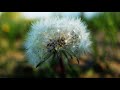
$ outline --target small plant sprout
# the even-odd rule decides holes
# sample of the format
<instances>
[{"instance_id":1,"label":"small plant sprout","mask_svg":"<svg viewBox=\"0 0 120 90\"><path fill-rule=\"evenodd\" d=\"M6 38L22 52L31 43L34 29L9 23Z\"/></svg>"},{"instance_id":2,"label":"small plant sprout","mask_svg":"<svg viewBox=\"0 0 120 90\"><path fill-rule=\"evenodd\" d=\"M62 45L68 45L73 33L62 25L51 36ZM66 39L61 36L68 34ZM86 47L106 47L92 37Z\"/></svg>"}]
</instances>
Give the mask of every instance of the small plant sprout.
<instances>
[{"instance_id":1,"label":"small plant sprout","mask_svg":"<svg viewBox=\"0 0 120 90\"><path fill-rule=\"evenodd\" d=\"M48 60L49 60L50 57L52 57L52 59L58 61L61 67L64 73L64 60L66 63L66 59L68 63L74 57L76 57L79 64L79 58L82 54L90 52L91 50L90 32L88 32L86 25L79 19L78 18L66 17L62 18L56 17L51 17L53 18L41 19L41 20L36 22L32 24L31 29L27 36L28 36L25 43L26 53L29 61L33 66L37 67L39 66L44 62Z\"/></svg>"}]
</instances>

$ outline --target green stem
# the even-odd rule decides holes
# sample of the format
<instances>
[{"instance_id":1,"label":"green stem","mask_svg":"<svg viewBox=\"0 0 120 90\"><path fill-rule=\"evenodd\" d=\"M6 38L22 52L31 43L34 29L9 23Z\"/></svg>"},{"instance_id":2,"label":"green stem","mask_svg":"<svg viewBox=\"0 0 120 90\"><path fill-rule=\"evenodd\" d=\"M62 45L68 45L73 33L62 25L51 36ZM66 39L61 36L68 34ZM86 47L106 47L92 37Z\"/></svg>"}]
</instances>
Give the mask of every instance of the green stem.
<instances>
[{"instance_id":1,"label":"green stem","mask_svg":"<svg viewBox=\"0 0 120 90\"><path fill-rule=\"evenodd\" d=\"M58 58L61 70L60 75L61 78L65 78L66 77L65 70L65 69L62 56L61 57L60 53L57 53L57 58Z\"/></svg>"}]
</instances>

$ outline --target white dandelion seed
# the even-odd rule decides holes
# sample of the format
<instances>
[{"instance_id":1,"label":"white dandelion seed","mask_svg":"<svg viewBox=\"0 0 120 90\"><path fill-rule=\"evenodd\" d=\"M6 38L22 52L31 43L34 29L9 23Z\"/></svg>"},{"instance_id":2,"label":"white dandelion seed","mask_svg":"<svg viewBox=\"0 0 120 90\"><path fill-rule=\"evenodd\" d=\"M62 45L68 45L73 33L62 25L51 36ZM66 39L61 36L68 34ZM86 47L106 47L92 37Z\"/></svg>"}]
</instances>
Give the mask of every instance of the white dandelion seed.
<instances>
[{"instance_id":1,"label":"white dandelion seed","mask_svg":"<svg viewBox=\"0 0 120 90\"><path fill-rule=\"evenodd\" d=\"M72 52L79 58L81 54L83 54L89 52L90 52L91 46L90 36L90 32L87 29L86 25L79 19L71 18L67 17L65 18L53 17L51 18L43 19L32 24L30 32L29 31L28 36L25 43L26 52L28 59L31 64L35 66L40 62L44 61L44 56L52 52L52 50L60 51L61 50L68 50Z\"/></svg>"}]
</instances>

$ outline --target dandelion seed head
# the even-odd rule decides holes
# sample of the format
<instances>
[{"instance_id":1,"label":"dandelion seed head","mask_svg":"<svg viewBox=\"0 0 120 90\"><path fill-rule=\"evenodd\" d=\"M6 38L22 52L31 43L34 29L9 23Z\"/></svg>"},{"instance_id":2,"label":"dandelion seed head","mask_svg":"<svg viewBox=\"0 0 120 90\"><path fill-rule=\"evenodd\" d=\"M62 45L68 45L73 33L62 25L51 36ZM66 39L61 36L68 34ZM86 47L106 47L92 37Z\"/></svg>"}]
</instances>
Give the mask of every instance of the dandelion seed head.
<instances>
[{"instance_id":1,"label":"dandelion seed head","mask_svg":"<svg viewBox=\"0 0 120 90\"><path fill-rule=\"evenodd\" d=\"M90 32L87 29L86 25L79 19L72 18L66 17L67 18L51 17L53 18L41 19L41 20L36 22L32 24L30 31L27 36L28 36L25 43L26 53L29 61L32 65L36 66L39 62L44 60L44 55L51 52L52 50L56 50L58 51L62 49L68 49L74 53L79 57L80 55L85 53L90 52L91 46L90 36Z\"/></svg>"}]
</instances>

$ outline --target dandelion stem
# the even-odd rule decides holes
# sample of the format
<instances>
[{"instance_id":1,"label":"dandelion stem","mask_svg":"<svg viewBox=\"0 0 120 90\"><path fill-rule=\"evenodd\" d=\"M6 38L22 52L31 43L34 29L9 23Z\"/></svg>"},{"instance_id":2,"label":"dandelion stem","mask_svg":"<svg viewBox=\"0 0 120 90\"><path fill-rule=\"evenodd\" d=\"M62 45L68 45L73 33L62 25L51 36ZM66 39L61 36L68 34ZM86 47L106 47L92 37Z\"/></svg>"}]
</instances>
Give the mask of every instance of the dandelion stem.
<instances>
[{"instance_id":1,"label":"dandelion stem","mask_svg":"<svg viewBox=\"0 0 120 90\"><path fill-rule=\"evenodd\" d=\"M59 61L60 69L61 69L60 76L61 78L65 78L66 77L65 70L65 69L62 56L61 56L59 52L57 55Z\"/></svg>"}]
</instances>

